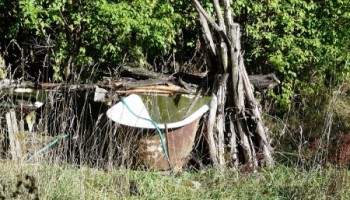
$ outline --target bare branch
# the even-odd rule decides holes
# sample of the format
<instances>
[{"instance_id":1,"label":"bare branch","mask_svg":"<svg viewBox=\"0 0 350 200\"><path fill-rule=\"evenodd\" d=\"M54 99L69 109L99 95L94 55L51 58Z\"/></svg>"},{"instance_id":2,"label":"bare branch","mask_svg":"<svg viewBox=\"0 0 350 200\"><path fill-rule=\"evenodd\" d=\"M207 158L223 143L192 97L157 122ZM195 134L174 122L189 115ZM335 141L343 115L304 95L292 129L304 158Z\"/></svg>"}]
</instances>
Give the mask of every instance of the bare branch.
<instances>
[{"instance_id":1,"label":"bare branch","mask_svg":"<svg viewBox=\"0 0 350 200\"><path fill-rule=\"evenodd\" d=\"M206 19L201 12L200 13L197 7L196 8L199 14L200 23L201 23L205 37L205 38L207 42L210 46L211 52L213 55L216 55L216 51L215 44L214 44L210 29L209 28L208 24Z\"/></svg>"},{"instance_id":2,"label":"bare branch","mask_svg":"<svg viewBox=\"0 0 350 200\"><path fill-rule=\"evenodd\" d=\"M199 0L192 0L196 7L203 15L207 20L212 27L219 33L220 37L222 37L226 43L230 48L231 44L231 43L228 38L226 34L223 29L220 28L218 24L216 24L216 23L203 8L199 2L197 1Z\"/></svg>"}]
</instances>

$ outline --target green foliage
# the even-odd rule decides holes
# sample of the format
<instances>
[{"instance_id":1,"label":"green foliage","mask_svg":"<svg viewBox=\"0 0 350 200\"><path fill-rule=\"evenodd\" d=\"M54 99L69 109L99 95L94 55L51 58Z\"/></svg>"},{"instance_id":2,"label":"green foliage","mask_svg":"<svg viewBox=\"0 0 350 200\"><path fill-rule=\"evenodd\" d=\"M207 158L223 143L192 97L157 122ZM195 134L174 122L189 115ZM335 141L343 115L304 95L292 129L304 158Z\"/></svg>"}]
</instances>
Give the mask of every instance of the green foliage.
<instances>
[{"instance_id":1,"label":"green foliage","mask_svg":"<svg viewBox=\"0 0 350 200\"><path fill-rule=\"evenodd\" d=\"M54 70L56 79L63 79L65 71L80 72L88 74L97 71L108 71L106 67L113 68L118 63L132 63L137 66L149 66L148 62L153 61L160 54L164 55L169 52L181 52L191 58L198 38L198 24L196 12L190 1L160 1L152 0L130 1L110 1L106 0L88 1L55 0L49 1L22 0L14 2L6 0L0 2L0 29L1 50L5 50L12 39L16 40L21 47L29 44L36 57L34 62L40 62ZM235 21L242 25L242 39L247 67L250 73L266 73L275 72L282 81L282 94L275 96L283 106L287 107L297 94L319 93L325 87L339 83L344 77L348 77L350 69L349 62L349 34L350 2L343 0L329 0L321 2L307 1L294 1L270 0L257 1L239 0L232 4L232 9ZM209 0L201 1L205 9L214 16L213 7ZM35 54L42 51L46 52L41 57ZM32 42L37 41L39 45Z\"/></svg>"},{"instance_id":2,"label":"green foliage","mask_svg":"<svg viewBox=\"0 0 350 200\"><path fill-rule=\"evenodd\" d=\"M19 15L20 15L19 8L17 3L9 0L2 0L4 1L0 1L0 42L3 43L5 39L11 39L16 36L16 35L19 30L20 26L20 22L19 17L15 17ZM0 49L4 48L1 45Z\"/></svg>"},{"instance_id":3,"label":"green foliage","mask_svg":"<svg viewBox=\"0 0 350 200\"><path fill-rule=\"evenodd\" d=\"M109 1L105 0L91 1L85 1L57 0L49 1L19 0L16 10L10 9L12 4L8 3L0 3L0 9L9 11L18 23L11 24L9 32L6 32L6 37L16 39L15 36L30 32L35 41L40 41L45 43L49 49L45 49L46 55L50 57L50 64L55 72L55 76L58 80L63 78L65 69L68 68L73 72L85 72L89 73L94 65L98 65L103 72L105 66L116 67L112 65L123 62L134 63L137 65L146 65L148 57L153 57L161 52L166 53L175 42L175 37L177 33L177 27L180 22L180 16L174 12L172 5L167 1L146 0L136 1ZM5 11L0 14L0 18L4 19ZM1 24L1 28L6 26ZM30 44L33 46L37 44Z\"/></svg>"},{"instance_id":4,"label":"green foliage","mask_svg":"<svg viewBox=\"0 0 350 200\"><path fill-rule=\"evenodd\" d=\"M348 63L349 57L349 53L348 49L350 42L348 33L350 29L349 23L345 23L349 20L350 12L350 1L341 1L329 0L321 2L307 1L284 1L280 0L264 1L242 1L232 4L236 21L242 25L243 29L243 45L248 68L251 73L266 73L275 72L283 81L282 87L283 93L276 97L283 106L288 107L296 94L305 94L316 93L324 89L321 88L336 84L343 80L350 71L350 67Z\"/></svg>"}]
</instances>

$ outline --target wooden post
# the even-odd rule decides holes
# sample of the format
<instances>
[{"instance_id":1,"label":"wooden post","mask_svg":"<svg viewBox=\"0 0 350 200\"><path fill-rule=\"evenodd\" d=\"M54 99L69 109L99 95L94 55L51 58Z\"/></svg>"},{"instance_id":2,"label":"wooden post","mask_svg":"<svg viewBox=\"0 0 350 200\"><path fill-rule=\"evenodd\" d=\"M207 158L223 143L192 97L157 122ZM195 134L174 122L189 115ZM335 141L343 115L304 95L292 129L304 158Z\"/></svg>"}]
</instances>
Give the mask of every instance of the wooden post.
<instances>
[{"instance_id":1,"label":"wooden post","mask_svg":"<svg viewBox=\"0 0 350 200\"><path fill-rule=\"evenodd\" d=\"M11 110L10 112L6 113L6 119L8 130L9 139L10 143L10 152L13 160L21 160L22 156L22 152L21 143L19 140L20 139L16 116L15 111Z\"/></svg>"}]
</instances>

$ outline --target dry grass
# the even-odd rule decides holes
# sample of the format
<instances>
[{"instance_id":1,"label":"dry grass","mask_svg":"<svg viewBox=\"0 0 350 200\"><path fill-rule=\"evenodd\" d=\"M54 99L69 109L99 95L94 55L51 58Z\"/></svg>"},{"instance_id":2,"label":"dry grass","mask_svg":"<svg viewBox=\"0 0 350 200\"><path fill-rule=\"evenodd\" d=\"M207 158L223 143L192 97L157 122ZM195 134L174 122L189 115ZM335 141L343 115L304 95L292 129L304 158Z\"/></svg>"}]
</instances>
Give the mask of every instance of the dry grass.
<instances>
[{"instance_id":1,"label":"dry grass","mask_svg":"<svg viewBox=\"0 0 350 200\"><path fill-rule=\"evenodd\" d=\"M164 172L147 172L122 169L116 169L109 171L101 171L96 169L85 167L76 168L69 165L55 165L43 163L26 163L18 164L7 162L1 162L0 167L1 196L10 199L16 195L16 199L136 199L316 199L347 199L350 195L350 171L331 168L324 170L313 170L309 171L277 165L274 170L264 170L258 173L240 175L229 171L223 174L216 170L207 168L200 171L183 172L174 176Z\"/></svg>"},{"instance_id":2,"label":"dry grass","mask_svg":"<svg viewBox=\"0 0 350 200\"><path fill-rule=\"evenodd\" d=\"M338 144L332 134L335 130L335 120L341 110L346 110L347 104L346 99L338 103L339 97L330 94L328 100L315 100L313 106L295 108L281 118L270 116L272 138L274 139L275 155L279 163L273 170L263 170L258 173L239 174L235 172L228 171L223 174L202 164L200 171L190 171L191 167L177 175L161 172L150 172L131 170L134 160L132 160L136 134L127 129L120 129L99 114L104 112L105 108L95 110L97 106L88 102L89 94L78 94L71 91L62 93L56 92L49 94L47 103L41 114L36 133L29 133L30 141L41 140L37 145L28 145L30 155L40 149L41 145L47 144L52 139L63 134L69 134L69 138L63 139L32 162L25 160L21 163L10 162L4 159L0 164L0 199L159 199L312 199L345 199L350 196L350 172L344 168L337 168L327 165L330 154L331 144ZM2 148L6 148L6 127L2 121L0 131ZM2 158L9 158L8 154L1 154ZM9 111L2 108L1 113L5 113ZM20 121L24 116L18 115ZM348 167L346 162L342 167ZM343 156L348 154L338 154Z\"/></svg>"}]
</instances>

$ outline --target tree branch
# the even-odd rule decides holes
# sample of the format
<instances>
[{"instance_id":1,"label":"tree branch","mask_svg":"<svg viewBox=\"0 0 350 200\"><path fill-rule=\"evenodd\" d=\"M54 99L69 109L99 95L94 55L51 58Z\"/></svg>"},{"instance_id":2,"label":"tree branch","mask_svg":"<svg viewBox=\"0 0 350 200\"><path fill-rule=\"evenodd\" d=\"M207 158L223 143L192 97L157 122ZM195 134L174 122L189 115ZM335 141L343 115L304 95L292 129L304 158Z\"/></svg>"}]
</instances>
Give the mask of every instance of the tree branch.
<instances>
[{"instance_id":1,"label":"tree branch","mask_svg":"<svg viewBox=\"0 0 350 200\"><path fill-rule=\"evenodd\" d=\"M192 0L196 7L203 15L207 20L211 26L215 29L224 40L226 42L227 46L231 47L231 43L223 29L217 24L215 22L203 8L199 2L197 1L199 0Z\"/></svg>"}]
</instances>

